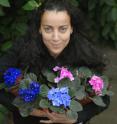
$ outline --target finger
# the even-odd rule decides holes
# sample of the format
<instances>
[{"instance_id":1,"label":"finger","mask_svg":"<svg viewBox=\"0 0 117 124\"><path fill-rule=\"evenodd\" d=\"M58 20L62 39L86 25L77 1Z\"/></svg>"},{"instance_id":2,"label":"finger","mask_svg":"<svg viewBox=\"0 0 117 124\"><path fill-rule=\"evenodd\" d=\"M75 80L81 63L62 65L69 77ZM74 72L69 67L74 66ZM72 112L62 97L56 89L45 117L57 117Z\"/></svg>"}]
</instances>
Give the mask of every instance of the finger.
<instances>
[{"instance_id":1,"label":"finger","mask_svg":"<svg viewBox=\"0 0 117 124\"><path fill-rule=\"evenodd\" d=\"M57 119L64 121L62 120L67 121L69 120L69 119L66 114L61 114L53 112L52 113L52 114L54 118L59 118Z\"/></svg>"},{"instance_id":2,"label":"finger","mask_svg":"<svg viewBox=\"0 0 117 124\"><path fill-rule=\"evenodd\" d=\"M30 115L35 116L41 117L39 116L44 117L46 116L46 115L44 111L42 110L37 109L33 109L33 110L30 114Z\"/></svg>"},{"instance_id":3,"label":"finger","mask_svg":"<svg viewBox=\"0 0 117 124\"><path fill-rule=\"evenodd\" d=\"M53 112L52 113L52 114L54 117L63 118L68 117L64 114L60 114Z\"/></svg>"},{"instance_id":4,"label":"finger","mask_svg":"<svg viewBox=\"0 0 117 124\"><path fill-rule=\"evenodd\" d=\"M68 124L71 123L76 122L74 120L70 120L65 114L60 114L53 112L49 113L51 112L47 112L47 117L54 123Z\"/></svg>"},{"instance_id":5,"label":"finger","mask_svg":"<svg viewBox=\"0 0 117 124\"><path fill-rule=\"evenodd\" d=\"M40 123L50 124L53 123L51 120L40 120Z\"/></svg>"}]
</instances>

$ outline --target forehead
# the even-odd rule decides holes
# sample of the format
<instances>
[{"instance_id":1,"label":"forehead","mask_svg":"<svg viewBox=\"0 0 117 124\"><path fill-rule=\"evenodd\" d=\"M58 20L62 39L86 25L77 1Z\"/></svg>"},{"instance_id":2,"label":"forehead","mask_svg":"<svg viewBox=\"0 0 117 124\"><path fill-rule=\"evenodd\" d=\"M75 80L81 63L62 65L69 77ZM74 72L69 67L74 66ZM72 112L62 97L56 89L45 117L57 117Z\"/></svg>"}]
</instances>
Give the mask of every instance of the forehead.
<instances>
[{"instance_id":1,"label":"forehead","mask_svg":"<svg viewBox=\"0 0 117 124\"><path fill-rule=\"evenodd\" d=\"M56 10L52 11L48 11L48 10L44 12L41 19L41 24L44 25L66 25L70 24L70 17L67 12L68 11L54 11Z\"/></svg>"}]
</instances>

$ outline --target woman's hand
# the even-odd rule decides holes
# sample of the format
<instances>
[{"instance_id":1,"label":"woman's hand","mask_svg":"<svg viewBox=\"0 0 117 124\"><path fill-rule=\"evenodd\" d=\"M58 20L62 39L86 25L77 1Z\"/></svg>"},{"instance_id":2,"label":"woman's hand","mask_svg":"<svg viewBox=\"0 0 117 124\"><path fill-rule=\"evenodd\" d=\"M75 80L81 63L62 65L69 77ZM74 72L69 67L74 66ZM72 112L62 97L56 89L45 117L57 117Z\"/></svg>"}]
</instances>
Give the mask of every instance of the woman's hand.
<instances>
[{"instance_id":1,"label":"woman's hand","mask_svg":"<svg viewBox=\"0 0 117 124\"><path fill-rule=\"evenodd\" d=\"M49 112L47 109L46 113L46 117L47 116L49 120L42 120L39 122L43 123L48 124L54 123L65 124L72 124L76 122L76 120L72 120L68 118L65 114L60 114L52 112Z\"/></svg>"},{"instance_id":2,"label":"woman's hand","mask_svg":"<svg viewBox=\"0 0 117 124\"><path fill-rule=\"evenodd\" d=\"M44 109L45 110L37 109L33 109L33 111L29 114L32 116L43 117L47 117L47 113L45 112L48 110Z\"/></svg>"}]
</instances>

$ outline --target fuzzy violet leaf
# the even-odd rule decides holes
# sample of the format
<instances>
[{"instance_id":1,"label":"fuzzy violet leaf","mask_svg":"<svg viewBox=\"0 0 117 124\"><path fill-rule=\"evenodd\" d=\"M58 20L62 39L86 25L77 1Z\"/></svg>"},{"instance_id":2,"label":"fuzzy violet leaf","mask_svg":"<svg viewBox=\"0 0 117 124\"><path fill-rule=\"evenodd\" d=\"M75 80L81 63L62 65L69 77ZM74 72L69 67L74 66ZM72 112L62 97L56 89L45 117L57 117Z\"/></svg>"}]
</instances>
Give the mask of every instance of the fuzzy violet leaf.
<instances>
[{"instance_id":1,"label":"fuzzy violet leaf","mask_svg":"<svg viewBox=\"0 0 117 124\"><path fill-rule=\"evenodd\" d=\"M26 117L29 116L30 112L32 112L32 111L34 107L34 103L27 103L20 99L22 98L18 97L16 98L15 98L12 104L19 108L19 111L22 117Z\"/></svg>"},{"instance_id":2,"label":"fuzzy violet leaf","mask_svg":"<svg viewBox=\"0 0 117 124\"><path fill-rule=\"evenodd\" d=\"M30 73L25 75L24 76L25 79L29 79L33 81L37 81L37 77L34 73Z\"/></svg>"},{"instance_id":3,"label":"fuzzy violet leaf","mask_svg":"<svg viewBox=\"0 0 117 124\"><path fill-rule=\"evenodd\" d=\"M0 89L2 89L6 88L6 87L5 83L0 83Z\"/></svg>"},{"instance_id":4,"label":"fuzzy violet leaf","mask_svg":"<svg viewBox=\"0 0 117 124\"><path fill-rule=\"evenodd\" d=\"M71 83L71 87L72 87L76 90L78 90L81 85L81 79L77 77L79 76L75 76L73 81Z\"/></svg>"},{"instance_id":5,"label":"fuzzy violet leaf","mask_svg":"<svg viewBox=\"0 0 117 124\"><path fill-rule=\"evenodd\" d=\"M61 113L65 113L65 112L64 108L53 106L51 105L49 109L54 112Z\"/></svg>"},{"instance_id":6,"label":"fuzzy violet leaf","mask_svg":"<svg viewBox=\"0 0 117 124\"><path fill-rule=\"evenodd\" d=\"M54 82L54 80L56 77L55 73L51 72L53 71L43 69L42 72L45 77L46 77L49 82Z\"/></svg>"},{"instance_id":7,"label":"fuzzy violet leaf","mask_svg":"<svg viewBox=\"0 0 117 124\"><path fill-rule=\"evenodd\" d=\"M68 118L75 120L77 120L78 116L78 113L75 111L68 110L67 113L66 113Z\"/></svg>"},{"instance_id":8,"label":"fuzzy violet leaf","mask_svg":"<svg viewBox=\"0 0 117 124\"><path fill-rule=\"evenodd\" d=\"M81 86L75 93L75 98L79 100L81 100L85 97L86 97L85 87Z\"/></svg>"},{"instance_id":9,"label":"fuzzy violet leaf","mask_svg":"<svg viewBox=\"0 0 117 124\"><path fill-rule=\"evenodd\" d=\"M104 107L106 106L101 97L100 96L96 96L92 98L91 96L90 98L96 105Z\"/></svg>"},{"instance_id":10,"label":"fuzzy violet leaf","mask_svg":"<svg viewBox=\"0 0 117 124\"><path fill-rule=\"evenodd\" d=\"M69 95L72 97L70 98L74 97L76 92L73 87L70 87L69 90Z\"/></svg>"},{"instance_id":11,"label":"fuzzy violet leaf","mask_svg":"<svg viewBox=\"0 0 117 124\"><path fill-rule=\"evenodd\" d=\"M22 89L28 88L29 85L32 80L30 79L24 79L20 81L19 88L24 88Z\"/></svg>"},{"instance_id":12,"label":"fuzzy violet leaf","mask_svg":"<svg viewBox=\"0 0 117 124\"><path fill-rule=\"evenodd\" d=\"M48 100L46 99L41 99L39 103L39 107L44 108L49 108L50 104Z\"/></svg>"},{"instance_id":13,"label":"fuzzy violet leaf","mask_svg":"<svg viewBox=\"0 0 117 124\"><path fill-rule=\"evenodd\" d=\"M73 84L69 79L65 78L66 79L61 79L63 80L59 81L59 83L57 83L57 87L61 88L62 87L72 87Z\"/></svg>"},{"instance_id":14,"label":"fuzzy violet leaf","mask_svg":"<svg viewBox=\"0 0 117 124\"><path fill-rule=\"evenodd\" d=\"M78 76L81 77L88 77L92 76L92 73L90 69L86 67L80 67L78 70Z\"/></svg>"},{"instance_id":15,"label":"fuzzy violet leaf","mask_svg":"<svg viewBox=\"0 0 117 124\"><path fill-rule=\"evenodd\" d=\"M47 86L44 84L40 86L40 95L44 97L48 97L47 96L49 90L48 86Z\"/></svg>"},{"instance_id":16,"label":"fuzzy violet leaf","mask_svg":"<svg viewBox=\"0 0 117 124\"><path fill-rule=\"evenodd\" d=\"M70 106L70 110L74 112L78 112L83 110L83 107L82 106L78 101L72 100Z\"/></svg>"}]
</instances>

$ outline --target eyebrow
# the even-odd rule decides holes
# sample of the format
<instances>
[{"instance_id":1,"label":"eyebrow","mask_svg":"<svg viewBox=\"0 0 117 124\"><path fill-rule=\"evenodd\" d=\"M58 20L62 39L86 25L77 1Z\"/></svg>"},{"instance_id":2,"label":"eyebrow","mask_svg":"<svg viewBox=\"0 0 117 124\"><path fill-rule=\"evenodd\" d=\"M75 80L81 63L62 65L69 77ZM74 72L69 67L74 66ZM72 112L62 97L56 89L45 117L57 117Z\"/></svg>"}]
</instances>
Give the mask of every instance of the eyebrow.
<instances>
[{"instance_id":1,"label":"eyebrow","mask_svg":"<svg viewBox=\"0 0 117 124\"><path fill-rule=\"evenodd\" d=\"M65 27L69 25L67 25L61 25L58 27ZM47 26L52 27L52 25L41 25L43 26Z\"/></svg>"}]
</instances>

